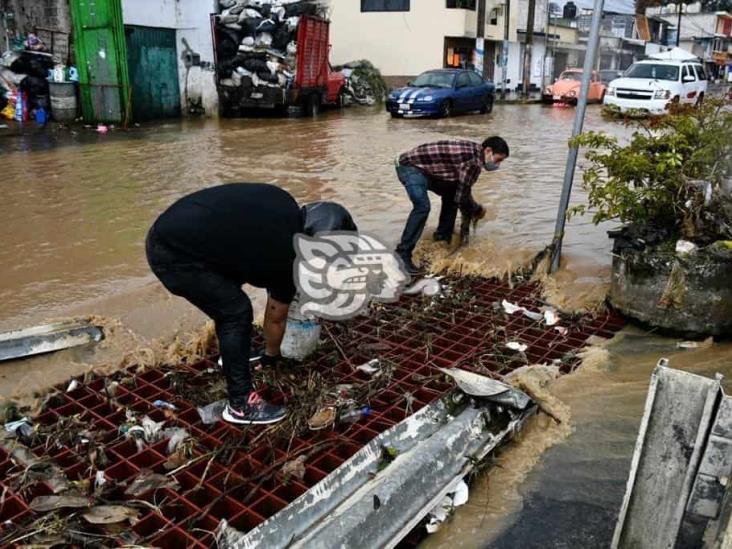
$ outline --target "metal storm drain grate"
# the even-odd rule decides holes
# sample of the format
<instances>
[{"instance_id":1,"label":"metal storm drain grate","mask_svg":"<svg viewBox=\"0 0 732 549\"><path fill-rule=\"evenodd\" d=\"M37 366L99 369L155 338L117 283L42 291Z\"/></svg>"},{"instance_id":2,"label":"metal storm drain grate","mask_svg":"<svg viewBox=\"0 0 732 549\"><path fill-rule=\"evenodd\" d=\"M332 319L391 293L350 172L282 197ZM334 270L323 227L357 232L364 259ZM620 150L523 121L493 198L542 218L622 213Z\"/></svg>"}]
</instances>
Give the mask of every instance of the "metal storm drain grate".
<instances>
[{"instance_id":1,"label":"metal storm drain grate","mask_svg":"<svg viewBox=\"0 0 732 549\"><path fill-rule=\"evenodd\" d=\"M324 325L323 346L304 363L254 375L260 382L267 382L266 396L277 402L288 401L292 417L277 426L236 427L220 422L205 426L196 407L224 396L222 378L213 359L144 371L130 368L107 377L79 379L69 387L61 387L48 399L44 413L34 419L35 433L21 438L25 446L7 438L0 447L0 485L4 493L0 509L0 544L27 543L44 537L78 545L92 541L108 545L141 544L163 547L209 547L214 545L213 532L222 518L242 533L251 530L316 485L375 437L449 391L453 385L435 368L457 366L498 377L526 364L558 362L565 373L578 365L577 352L591 335L610 337L623 326L623 321L609 312L596 317L561 317L560 330L518 312L508 315L500 304L504 300L533 312L541 311L540 288L530 283L512 287L502 282L477 278L448 279L449 294L444 298L410 297L396 304L372 308L371 314L346 323ZM88 498L88 506L121 505L130 510L133 519L112 524L95 524L84 518L84 502L71 508L36 511L39 497L58 494L62 499L70 495ZM352 423L342 422L317 431L309 428L314 413L333 403L355 409L368 405L371 412ZM170 455L169 436L154 442L130 436L130 426L139 425L145 415L165 429L180 427L190 436ZM357 367L375 359L377 374ZM527 346L523 353L506 347L509 341ZM142 487L129 493L134 481Z\"/></svg>"}]
</instances>

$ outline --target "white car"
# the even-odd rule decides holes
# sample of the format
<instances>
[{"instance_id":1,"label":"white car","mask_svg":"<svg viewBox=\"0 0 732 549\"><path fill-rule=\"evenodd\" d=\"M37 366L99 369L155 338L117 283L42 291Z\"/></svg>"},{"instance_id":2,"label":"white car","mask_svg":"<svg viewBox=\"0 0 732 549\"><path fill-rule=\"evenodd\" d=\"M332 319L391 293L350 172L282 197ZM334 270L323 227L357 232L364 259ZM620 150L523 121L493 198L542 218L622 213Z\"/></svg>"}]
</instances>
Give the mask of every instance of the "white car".
<instances>
[{"instance_id":1,"label":"white car","mask_svg":"<svg viewBox=\"0 0 732 549\"><path fill-rule=\"evenodd\" d=\"M650 59L634 63L621 78L613 80L608 86L603 103L607 105L615 105L623 112L630 110L643 110L651 114L664 114L670 102L693 104L701 104L707 90L707 77L703 67L698 60L654 60Z\"/></svg>"}]
</instances>

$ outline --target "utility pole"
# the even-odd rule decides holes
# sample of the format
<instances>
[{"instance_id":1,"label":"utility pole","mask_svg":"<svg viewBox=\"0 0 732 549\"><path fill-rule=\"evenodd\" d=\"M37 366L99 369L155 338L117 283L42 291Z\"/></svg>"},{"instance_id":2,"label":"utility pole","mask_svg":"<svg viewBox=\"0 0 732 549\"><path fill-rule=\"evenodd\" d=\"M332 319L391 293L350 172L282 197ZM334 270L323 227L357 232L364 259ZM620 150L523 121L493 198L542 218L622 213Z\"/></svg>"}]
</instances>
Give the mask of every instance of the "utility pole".
<instances>
[{"instance_id":1,"label":"utility pole","mask_svg":"<svg viewBox=\"0 0 732 549\"><path fill-rule=\"evenodd\" d=\"M501 51L502 69L502 77L501 100L505 101L506 97L507 79L508 51L510 28L510 0L505 0L504 9L504 38Z\"/></svg>"},{"instance_id":2,"label":"utility pole","mask_svg":"<svg viewBox=\"0 0 732 549\"><path fill-rule=\"evenodd\" d=\"M550 35L550 30L551 16L549 8L549 0L546 0L545 6L547 15L546 19L544 32L545 34L545 44L541 75L541 84L540 84L542 94L546 84L546 71L547 59L549 51Z\"/></svg>"},{"instance_id":3,"label":"utility pole","mask_svg":"<svg viewBox=\"0 0 732 549\"><path fill-rule=\"evenodd\" d=\"M530 83L531 75L532 47L533 41L535 12L536 0L529 0L527 21L526 40L523 63L523 94L525 99L529 98Z\"/></svg>"},{"instance_id":4,"label":"utility pole","mask_svg":"<svg viewBox=\"0 0 732 549\"><path fill-rule=\"evenodd\" d=\"M677 24L676 43L676 47L679 47L680 42L681 26L682 13L683 3L679 2L678 7L678 19Z\"/></svg>"},{"instance_id":5,"label":"utility pole","mask_svg":"<svg viewBox=\"0 0 732 549\"><path fill-rule=\"evenodd\" d=\"M476 52L475 58L477 62L476 65L476 69L481 75L485 77L485 36L486 14L486 0L478 0L477 12L477 19L476 42L475 48Z\"/></svg>"}]
</instances>

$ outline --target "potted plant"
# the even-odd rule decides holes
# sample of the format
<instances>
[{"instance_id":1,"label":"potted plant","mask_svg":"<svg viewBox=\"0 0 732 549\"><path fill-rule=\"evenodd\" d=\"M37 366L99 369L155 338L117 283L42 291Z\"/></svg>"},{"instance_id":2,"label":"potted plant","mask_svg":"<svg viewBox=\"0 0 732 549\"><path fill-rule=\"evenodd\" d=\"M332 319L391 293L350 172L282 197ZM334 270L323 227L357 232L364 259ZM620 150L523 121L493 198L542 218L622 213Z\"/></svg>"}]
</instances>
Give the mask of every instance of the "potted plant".
<instances>
[{"instance_id":1,"label":"potted plant","mask_svg":"<svg viewBox=\"0 0 732 549\"><path fill-rule=\"evenodd\" d=\"M588 132L574 138L574 144L587 148L583 184L588 193L587 204L572 208L570 215L592 213L594 223L611 220L621 221L623 227L608 234L614 239L612 283L608 299L611 305L626 315L654 326L679 332L716 335L732 333L732 112L723 101L709 100L697 108L673 105L665 117L627 121L636 128L628 144L620 144L616 138L600 132Z\"/></svg>"}]
</instances>

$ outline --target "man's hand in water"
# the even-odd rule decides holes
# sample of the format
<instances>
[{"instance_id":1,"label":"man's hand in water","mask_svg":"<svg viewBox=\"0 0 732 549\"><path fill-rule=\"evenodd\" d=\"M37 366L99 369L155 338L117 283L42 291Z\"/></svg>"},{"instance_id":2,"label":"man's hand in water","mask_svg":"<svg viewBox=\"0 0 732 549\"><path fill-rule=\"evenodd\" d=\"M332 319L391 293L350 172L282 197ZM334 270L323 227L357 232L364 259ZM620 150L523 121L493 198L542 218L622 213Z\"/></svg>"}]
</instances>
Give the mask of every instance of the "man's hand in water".
<instances>
[{"instance_id":1,"label":"man's hand in water","mask_svg":"<svg viewBox=\"0 0 732 549\"><path fill-rule=\"evenodd\" d=\"M474 229L476 226L478 221L484 218L486 214L486 209L478 203L469 218L463 216L460 229L460 237L458 249L468 244L469 240L470 226L472 222Z\"/></svg>"}]
</instances>

